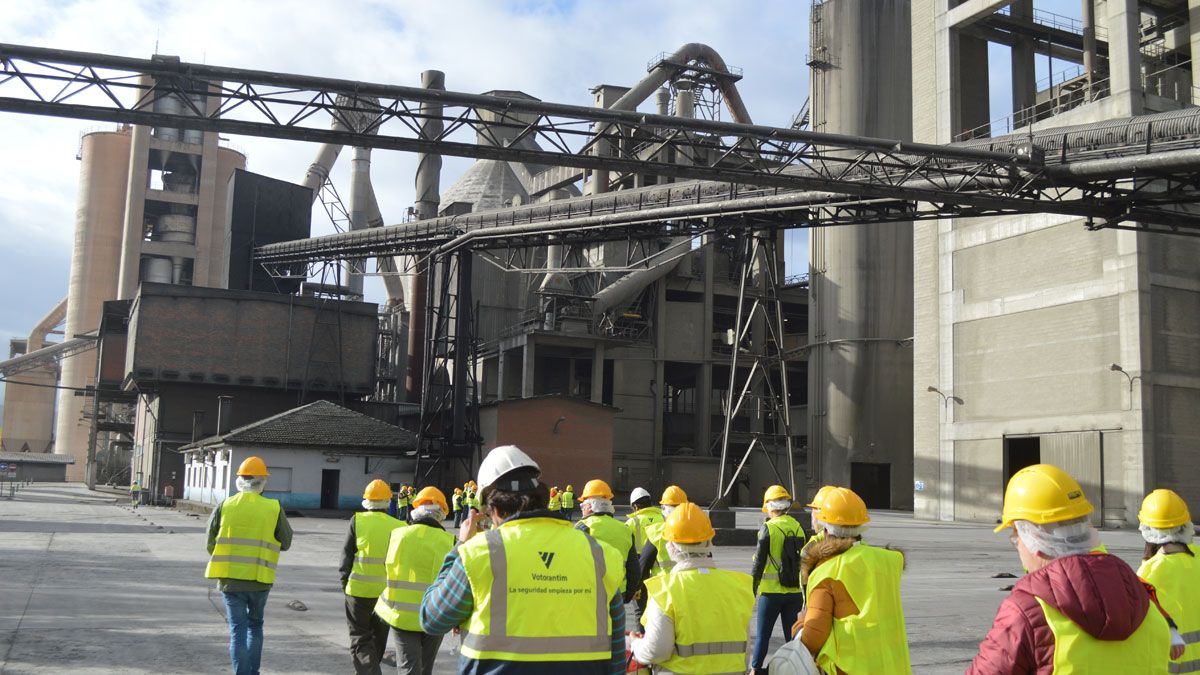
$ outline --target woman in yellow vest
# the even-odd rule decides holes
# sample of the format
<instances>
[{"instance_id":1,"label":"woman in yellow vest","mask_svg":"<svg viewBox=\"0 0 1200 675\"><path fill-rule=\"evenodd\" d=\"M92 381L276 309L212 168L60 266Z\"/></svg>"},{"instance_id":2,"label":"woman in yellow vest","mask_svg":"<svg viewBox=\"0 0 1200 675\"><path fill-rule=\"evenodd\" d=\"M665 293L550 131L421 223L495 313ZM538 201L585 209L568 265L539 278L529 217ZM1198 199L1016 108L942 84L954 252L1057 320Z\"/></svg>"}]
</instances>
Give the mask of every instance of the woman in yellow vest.
<instances>
[{"instance_id":1,"label":"woman in yellow vest","mask_svg":"<svg viewBox=\"0 0 1200 675\"><path fill-rule=\"evenodd\" d=\"M760 530L751 573L755 594L759 596L756 605L756 636L750 664L755 674L765 673L764 662L775 625L781 622L786 642L792 639L791 629L803 606L804 594L799 581L799 549L805 542L805 534L801 524L788 514L793 504L790 494L782 485L773 485L765 491L762 511L769 516ZM794 581L779 578L784 563L785 542L793 540L797 543L795 565L789 571L797 575ZM784 581L792 581L788 586Z\"/></svg>"},{"instance_id":2,"label":"woman in yellow vest","mask_svg":"<svg viewBox=\"0 0 1200 675\"><path fill-rule=\"evenodd\" d=\"M712 556L714 531L708 517L700 507L691 503L683 503L668 515L663 533L670 554L675 563L671 571L644 581L648 596L647 610L642 619L644 634L632 639L632 655L639 663L654 664L656 674L682 673L702 675L745 672L748 629L754 603L751 578L743 573L717 569Z\"/></svg>"},{"instance_id":3,"label":"woman in yellow vest","mask_svg":"<svg viewBox=\"0 0 1200 675\"><path fill-rule=\"evenodd\" d=\"M1139 513L1140 531L1146 543L1142 562L1137 572L1138 576L1155 587L1158 600L1174 622L1185 648L1182 652L1176 647L1171 654L1170 673L1200 672L1200 561L1197 557L1200 550L1193 542L1195 530L1187 505L1179 495L1168 489L1157 489L1146 496Z\"/></svg>"},{"instance_id":4,"label":"woman in yellow vest","mask_svg":"<svg viewBox=\"0 0 1200 675\"><path fill-rule=\"evenodd\" d=\"M442 635L431 635L422 631L419 616L421 597L436 577L444 559L454 545L454 536L444 530L442 523L446 516L447 505L444 494L436 487L425 487L412 500L411 526L398 528L392 532L386 555L386 570L387 586L375 605L374 613L391 626L397 654L397 667L400 675L431 675L438 650L442 641Z\"/></svg>"},{"instance_id":5,"label":"woman in yellow vest","mask_svg":"<svg viewBox=\"0 0 1200 675\"><path fill-rule=\"evenodd\" d=\"M639 555L639 564L642 580L669 570L674 563L669 556L663 532L665 521L649 525L645 528L646 536L646 542L643 546ZM687 495L679 486L671 485L665 489L660 499L660 510L665 519L677 507L687 502Z\"/></svg>"},{"instance_id":6,"label":"woman in yellow vest","mask_svg":"<svg viewBox=\"0 0 1200 675\"><path fill-rule=\"evenodd\" d=\"M825 538L806 549L801 566L802 580L807 584L808 604L794 630L803 629L800 638L825 673L856 675L860 673L912 673L900 593L900 585L904 559L900 552L868 545L861 541L862 533L870 519L864 501L848 488L835 488L828 492L820 510Z\"/></svg>"},{"instance_id":7,"label":"woman in yellow vest","mask_svg":"<svg viewBox=\"0 0 1200 675\"><path fill-rule=\"evenodd\" d=\"M345 610L350 636L350 652L356 675L378 674L387 641L388 625L374 613L376 603L386 586L385 555L392 532L405 524L386 513L393 495L390 485L379 479L372 481L364 490L362 505L366 512L357 512L352 519L344 546L339 570L345 595Z\"/></svg>"},{"instance_id":8,"label":"woman in yellow vest","mask_svg":"<svg viewBox=\"0 0 1200 675\"><path fill-rule=\"evenodd\" d=\"M561 497L558 489L556 486L551 488L549 493L548 510L556 514L561 514Z\"/></svg>"},{"instance_id":9,"label":"woman in yellow vest","mask_svg":"<svg viewBox=\"0 0 1200 675\"><path fill-rule=\"evenodd\" d=\"M1002 601L992 626L967 672L971 675L1002 673L1167 673L1172 640L1168 621L1150 593L1126 563L1112 555L1095 551L1100 538L1088 518L1094 510L1077 481L1057 466L1040 464L1023 468L1012 476L1005 491L1001 524L995 531L1012 528L1009 538L1028 574L1019 580L1008 597Z\"/></svg>"},{"instance_id":10,"label":"woman in yellow vest","mask_svg":"<svg viewBox=\"0 0 1200 675\"><path fill-rule=\"evenodd\" d=\"M420 615L422 630L440 636L461 625L463 634L459 672L486 675L499 672L527 675L609 675L625 671L624 605L619 590L622 560L616 551L579 531L547 509L549 495L537 464L516 446L501 446L490 451L479 467L480 494L489 515L472 514L459 533L460 545L448 554L435 582L422 597ZM487 517L495 527L482 532L477 521Z\"/></svg>"},{"instance_id":11,"label":"woman in yellow vest","mask_svg":"<svg viewBox=\"0 0 1200 675\"><path fill-rule=\"evenodd\" d=\"M594 538L613 547L625 559L624 576L621 588L624 602L630 602L640 587L641 580L638 559L638 552L634 547L633 533L622 523L614 518L613 493L607 482L596 479L588 482L580 498L582 518L575 528L589 533Z\"/></svg>"},{"instance_id":12,"label":"woman in yellow vest","mask_svg":"<svg viewBox=\"0 0 1200 675\"><path fill-rule=\"evenodd\" d=\"M216 580L218 589L223 596L230 633L230 654L234 673L259 672L262 652L265 603L276 577L276 570L280 552L290 549L293 533L279 501L261 496L270 475L262 458L252 456L243 461L237 471L236 483L237 494L228 498L214 509L209 519L207 549L211 557L204 576Z\"/></svg>"}]
</instances>

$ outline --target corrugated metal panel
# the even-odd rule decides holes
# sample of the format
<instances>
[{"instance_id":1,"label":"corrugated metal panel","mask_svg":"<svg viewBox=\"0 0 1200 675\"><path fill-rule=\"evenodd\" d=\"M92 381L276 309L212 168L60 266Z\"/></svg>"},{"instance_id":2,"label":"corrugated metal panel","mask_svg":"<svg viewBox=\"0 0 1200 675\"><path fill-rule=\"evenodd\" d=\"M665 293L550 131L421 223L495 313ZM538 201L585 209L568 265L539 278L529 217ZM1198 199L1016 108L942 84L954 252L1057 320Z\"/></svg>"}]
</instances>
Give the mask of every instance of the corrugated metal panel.
<instances>
[{"instance_id":1,"label":"corrugated metal panel","mask_svg":"<svg viewBox=\"0 0 1200 675\"><path fill-rule=\"evenodd\" d=\"M1044 434L1040 438L1041 462L1057 465L1074 477L1082 486L1086 496L1095 508L1092 517L1092 522L1097 525L1101 524L1101 455L1100 432L1096 431Z\"/></svg>"},{"instance_id":2,"label":"corrugated metal panel","mask_svg":"<svg viewBox=\"0 0 1200 675\"><path fill-rule=\"evenodd\" d=\"M1200 504L1200 481L1196 481L1196 468L1200 460L1200 408L1200 390L1156 385L1154 389L1155 433L1154 449L1157 484L1152 486L1173 489L1196 510Z\"/></svg>"},{"instance_id":3,"label":"corrugated metal panel","mask_svg":"<svg viewBox=\"0 0 1200 675\"><path fill-rule=\"evenodd\" d=\"M1151 299L1155 371L1194 375L1200 373L1200 293L1182 289L1152 286Z\"/></svg>"}]
</instances>

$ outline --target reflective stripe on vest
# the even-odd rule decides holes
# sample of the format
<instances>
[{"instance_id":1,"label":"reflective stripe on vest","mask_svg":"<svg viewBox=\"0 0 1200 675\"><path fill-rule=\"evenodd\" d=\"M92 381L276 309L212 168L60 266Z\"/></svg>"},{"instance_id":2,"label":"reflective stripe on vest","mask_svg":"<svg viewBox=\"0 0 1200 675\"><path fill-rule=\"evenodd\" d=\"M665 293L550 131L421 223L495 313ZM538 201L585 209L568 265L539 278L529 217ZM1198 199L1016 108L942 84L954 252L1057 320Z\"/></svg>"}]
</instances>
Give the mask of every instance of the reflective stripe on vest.
<instances>
[{"instance_id":1,"label":"reflective stripe on vest","mask_svg":"<svg viewBox=\"0 0 1200 675\"><path fill-rule=\"evenodd\" d=\"M1129 637L1121 641L1096 639L1040 598L1035 598L1042 609L1054 637L1053 674L1058 675L1080 674L1097 672L1126 673L1160 673L1168 671L1170 638L1168 623L1152 602L1140 627Z\"/></svg>"},{"instance_id":2,"label":"reflective stripe on vest","mask_svg":"<svg viewBox=\"0 0 1200 675\"><path fill-rule=\"evenodd\" d=\"M459 552L475 594L474 611L469 619L461 648L462 656L474 660L493 659L504 661L609 661L612 656L610 600L617 593L622 571L618 552L558 518L530 518L511 521L459 546ZM573 621L562 621L560 617L574 617Z\"/></svg>"},{"instance_id":3,"label":"reflective stripe on vest","mask_svg":"<svg viewBox=\"0 0 1200 675\"><path fill-rule=\"evenodd\" d=\"M561 498L557 496L549 498L548 509L552 511L556 511L561 510Z\"/></svg>"},{"instance_id":4,"label":"reflective stripe on vest","mask_svg":"<svg viewBox=\"0 0 1200 675\"><path fill-rule=\"evenodd\" d=\"M802 593L801 586L787 587L782 585L779 581L778 571L782 560L783 544L784 537L789 535L798 536L803 540L805 536L801 526L791 515L785 515L770 519L765 522L769 537L769 553L759 587L760 593L772 593L776 594L791 593Z\"/></svg>"},{"instance_id":5,"label":"reflective stripe on vest","mask_svg":"<svg viewBox=\"0 0 1200 675\"><path fill-rule=\"evenodd\" d=\"M405 527L403 522L383 512L373 511L356 513L354 521L357 549L345 589L345 594L353 597L378 598L384 591L386 582L385 557L391 534L395 529Z\"/></svg>"},{"instance_id":6,"label":"reflective stripe on vest","mask_svg":"<svg viewBox=\"0 0 1200 675\"><path fill-rule=\"evenodd\" d=\"M220 523L214 549L204 574L208 578L238 579L270 584L274 584L281 545L275 537L275 531L281 511L279 502L252 492L243 492L226 499L221 506Z\"/></svg>"},{"instance_id":7,"label":"reflective stripe on vest","mask_svg":"<svg viewBox=\"0 0 1200 675\"><path fill-rule=\"evenodd\" d=\"M630 514L625 523L633 530L635 538L635 548L639 553L648 541L646 530L650 525L664 521L661 510L657 507L646 507Z\"/></svg>"},{"instance_id":8,"label":"reflective stripe on vest","mask_svg":"<svg viewBox=\"0 0 1200 675\"><path fill-rule=\"evenodd\" d=\"M817 566L809 577L808 588L814 588L826 579L841 581L850 597L860 608L860 613L834 620L830 634L815 661L827 673L839 668L848 673L912 673L904 618L900 597L900 587L903 557L901 553L858 543L842 553Z\"/></svg>"},{"instance_id":9,"label":"reflective stripe on vest","mask_svg":"<svg viewBox=\"0 0 1200 675\"><path fill-rule=\"evenodd\" d=\"M650 576L654 576L671 570L675 564L667 552L665 539L662 534L665 525L665 521L652 524L646 528L647 541L653 543L657 552L656 559L649 572Z\"/></svg>"},{"instance_id":10,"label":"reflective stripe on vest","mask_svg":"<svg viewBox=\"0 0 1200 675\"><path fill-rule=\"evenodd\" d=\"M648 598L673 622L675 633L674 654L660 666L667 671L681 673L745 673L748 632L747 627L755 603L750 576L742 573L708 568L692 568L657 576L645 581Z\"/></svg>"},{"instance_id":11,"label":"reflective stripe on vest","mask_svg":"<svg viewBox=\"0 0 1200 675\"><path fill-rule=\"evenodd\" d=\"M388 543L385 566L387 578L385 588L374 608L376 614L394 628L417 632L421 631L419 612L424 593L436 578L446 556L454 545L454 536L441 528L418 523L393 530Z\"/></svg>"},{"instance_id":12,"label":"reflective stripe on vest","mask_svg":"<svg viewBox=\"0 0 1200 675\"><path fill-rule=\"evenodd\" d=\"M1200 673L1200 547L1194 544L1188 544L1192 556L1185 552L1167 554L1161 549L1151 558L1142 562L1137 575L1156 589L1156 596L1164 611L1172 618L1186 645L1184 654L1180 659L1169 663L1168 673Z\"/></svg>"},{"instance_id":13,"label":"reflective stripe on vest","mask_svg":"<svg viewBox=\"0 0 1200 675\"><path fill-rule=\"evenodd\" d=\"M580 521L594 538L611 546L625 559L629 556L634 544L634 537L631 531L609 514L596 514ZM628 586L623 573L620 589L623 593Z\"/></svg>"},{"instance_id":14,"label":"reflective stripe on vest","mask_svg":"<svg viewBox=\"0 0 1200 675\"><path fill-rule=\"evenodd\" d=\"M574 496L572 492L565 492L561 494L561 503L564 508L569 509L573 508L574 504Z\"/></svg>"}]
</instances>

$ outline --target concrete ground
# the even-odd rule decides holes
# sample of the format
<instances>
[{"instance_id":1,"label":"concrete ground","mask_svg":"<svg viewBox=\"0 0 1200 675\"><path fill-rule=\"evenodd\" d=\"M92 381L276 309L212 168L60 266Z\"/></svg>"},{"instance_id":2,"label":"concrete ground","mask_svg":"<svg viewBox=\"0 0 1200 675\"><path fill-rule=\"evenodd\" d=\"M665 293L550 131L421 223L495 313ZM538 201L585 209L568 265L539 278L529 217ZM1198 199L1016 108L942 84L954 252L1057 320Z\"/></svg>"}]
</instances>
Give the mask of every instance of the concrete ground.
<instances>
[{"instance_id":1,"label":"concrete ground","mask_svg":"<svg viewBox=\"0 0 1200 675\"><path fill-rule=\"evenodd\" d=\"M214 673L228 668L227 634L220 595L202 575L206 560L204 518L162 508L132 508L109 495L70 485L36 484L19 492L13 500L0 499L0 673ZM961 673L977 648L1011 579L991 578L1001 572L1020 574L1020 565L1006 537L980 525L915 522L909 513L875 512L869 542L903 547L909 559L902 590L914 669L918 673ZM336 569L347 522L339 518L292 518L296 534L293 548L282 556L278 581L267 604L264 673L338 673L351 672L341 590ZM1105 531L1102 538L1112 551L1134 564L1142 547L1137 531ZM720 548L717 559L722 567L749 572L751 548ZM454 636L444 641L436 673L455 673ZM762 515L750 511L739 513L739 526L755 527ZM293 600L305 604L306 612L288 607ZM783 641L777 631L772 651Z\"/></svg>"}]
</instances>

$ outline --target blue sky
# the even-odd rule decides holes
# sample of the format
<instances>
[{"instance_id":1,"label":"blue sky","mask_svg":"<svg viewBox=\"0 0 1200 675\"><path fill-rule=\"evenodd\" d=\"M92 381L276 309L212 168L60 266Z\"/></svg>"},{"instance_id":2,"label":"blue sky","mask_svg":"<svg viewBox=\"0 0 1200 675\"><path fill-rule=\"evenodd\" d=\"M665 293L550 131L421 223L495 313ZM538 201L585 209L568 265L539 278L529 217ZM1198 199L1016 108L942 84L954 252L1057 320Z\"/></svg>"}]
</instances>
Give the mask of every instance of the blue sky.
<instances>
[{"instance_id":1,"label":"blue sky","mask_svg":"<svg viewBox=\"0 0 1200 675\"><path fill-rule=\"evenodd\" d=\"M630 85L641 78L651 57L689 42L706 42L746 74L738 86L756 123L785 127L807 97L808 0L709 1L561 0L403 2L358 0L336 3L216 0L197 3L156 0L78 0L6 4L0 41L144 57L156 51L211 64L401 84L417 84L419 72L432 67L446 72L447 89L471 92L515 88L549 101L591 105L590 87L601 83ZM0 345L6 358L9 337L21 336L66 293L74 219L79 135L98 125L67 120L0 114L0 132L7 141L0 162L0 284L9 291L0 307ZM314 155L314 145L235 136L232 143L249 155L248 169L297 182ZM377 151L373 163L374 184L386 222L398 222L413 199L413 156ZM806 270L807 236L796 232L788 241L789 274ZM1007 86L997 68L992 117L1006 114ZM1039 8L1078 17L1078 0L1038 1ZM448 186L468 163L452 158L445 163L443 186ZM348 162L342 162L332 176L343 194L347 192ZM313 214L316 233L333 231L327 217L319 210ZM368 284L369 299L382 299L381 283Z\"/></svg>"}]
</instances>

